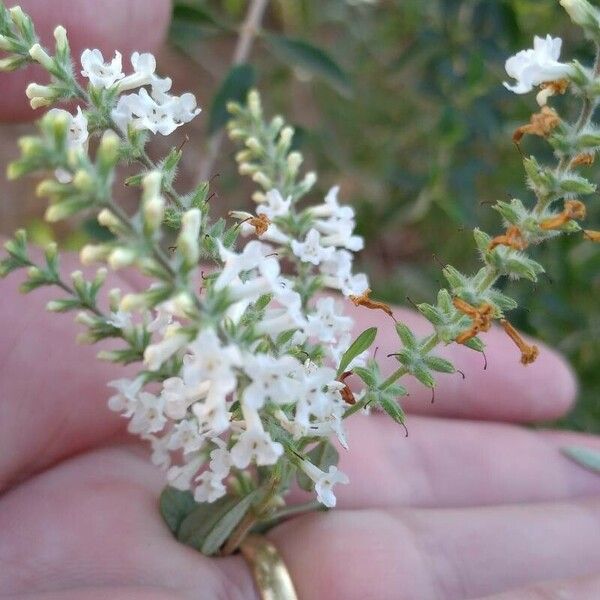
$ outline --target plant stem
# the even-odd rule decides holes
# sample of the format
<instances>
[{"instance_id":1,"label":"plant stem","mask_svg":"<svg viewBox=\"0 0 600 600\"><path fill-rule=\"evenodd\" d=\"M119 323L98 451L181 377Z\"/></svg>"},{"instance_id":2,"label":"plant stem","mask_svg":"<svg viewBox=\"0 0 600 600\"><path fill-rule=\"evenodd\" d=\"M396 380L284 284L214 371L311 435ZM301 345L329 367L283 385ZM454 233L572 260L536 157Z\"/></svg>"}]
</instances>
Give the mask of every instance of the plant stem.
<instances>
[{"instance_id":1,"label":"plant stem","mask_svg":"<svg viewBox=\"0 0 600 600\"><path fill-rule=\"evenodd\" d=\"M245 19L240 28L240 34L233 55L231 65L234 66L242 64L247 61L255 39L260 30L260 26L269 0L251 0ZM224 137L224 132L221 130L212 137L209 143L208 155L200 170L198 184L209 179L220 151Z\"/></svg>"},{"instance_id":2,"label":"plant stem","mask_svg":"<svg viewBox=\"0 0 600 600\"><path fill-rule=\"evenodd\" d=\"M235 552L248 534L264 515L269 508L273 498L276 494L281 482L281 478L278 472L274 471L265 486L265 492L261 501L254 507L250 508L246 514L234 530L223 547L221 554L223 556L229 556Z\"/></svg>"}]
</instances>

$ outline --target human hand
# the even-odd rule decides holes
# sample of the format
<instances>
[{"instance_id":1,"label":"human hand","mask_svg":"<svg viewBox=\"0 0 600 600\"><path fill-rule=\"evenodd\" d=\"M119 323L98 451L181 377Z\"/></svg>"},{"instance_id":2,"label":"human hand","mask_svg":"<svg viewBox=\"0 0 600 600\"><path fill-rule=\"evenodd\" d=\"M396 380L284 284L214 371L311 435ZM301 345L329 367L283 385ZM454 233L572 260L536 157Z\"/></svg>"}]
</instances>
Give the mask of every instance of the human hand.
<instances>
[{"instance_id":1,"label":"human hand","mask_svg":"<svg viewBox=\"0 0 600 600\"><path fill-rule=\"evenodd\" d=\"M574 443L599 448L598 440L573 434L529 431L506 423L552 419L566 411L575 392L572 376L559 358L546 348L536 365L523 369L509 340L496 330L487 337L489 368L484 372L481 356L460 347L450 349L454 362L466 373L466 381L455 375L441 379L434 406L427 392L414 385L406 406L427 417L410 416L408 440L399 428L378 415L349 420L351 451L342 455L342 467L352 482L338 491L338 510L293 519L269 534L285 558L301 599L393 598L469 598L497 593L537 582L564 579L567 598L598 597L600 560L597 550L600 480L560 456L558 447ZM74 348L70 316L48 320L43 310L47 292L22 299L12 278L0 285L0 490L0 597L64 599L256 598L249 570L241 558L208 559L174 541L155 506L164 479L147 460L146 451L123 433L124 422L106 409L106 381L115 377L113 366L96 364L91 348ZM393 336L384 334L390 324L381 322L379 344L382 355L395 349ZM534 592L510 592L508 598L536 597ZM402 310L398 316L416 325L418 318ZM42 2L28 2L25 7L31 11Z\"/></svg>"}]
</instances>

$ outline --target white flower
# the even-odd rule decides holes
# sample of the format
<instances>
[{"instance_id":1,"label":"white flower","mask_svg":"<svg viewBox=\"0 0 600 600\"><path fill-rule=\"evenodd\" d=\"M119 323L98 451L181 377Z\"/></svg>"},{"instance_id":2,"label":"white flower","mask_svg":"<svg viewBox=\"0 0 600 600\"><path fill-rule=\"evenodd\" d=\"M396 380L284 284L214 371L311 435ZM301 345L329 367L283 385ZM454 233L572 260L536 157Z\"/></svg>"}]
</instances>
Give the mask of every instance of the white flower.
<instances>
[{"instance_id":1,"label":"white flower","mask_svg":"<svg viewBox=\"0 0 600 600\"><path fill-rule=\"evenodd\" d=\"M244 369L248 376L252 379L252 383L244 389L244 403L254 409L259 409L267 402L282 404L294 402L299 391L297 378L301 371L301 364L294 358L290 356L284 356L277 358L264 354L246 355L244 359Z\"/></svg>"},{"instance_id":2,"label":"white flower","mask_svg":"<svg viewBox=\"0 0 600 600\"><path fill-rule=\"evenodd\" d=\"M143 434L160 432L163 429L167 421L163 412L164 402L161 398L147 392L141 392L138 397L135 406L132 418L128 426L128 430L132 433Z\"/></svg>"},{"instance_id":3,"label":"white flower","mask_svg":"<svg viewBox=\"0 0 600 600\"><path fill-rule=\"evenodd\" d=\"M198 457L181 466L172 466L167 472L167 482L173 487L182 491L190 490L192 484L192 480L199 469L203 461L203 457Z\"/></svg>"},{"instance_id":4,"label":"white flower","mask_svg":"<svg viewBox=\"0 0 600 600\"><path fill-rule=\"evenodd\" d=\"M240 273L252 270L256 268L264 262L268 254L273 251L270 247L258 241L254 240L245 245L241 253L237 253L227 248L219 241L219 251L221 259L224 263L223 269L217 278L214 285L216 290L222 290L236 279Z\"/></svg>"},{"instance_id":5,"label":"white flower","mask_svg":"<svg viewBox=\"0 0 600 600\"><path fill-rule=\"evenodd\" d=\"M295 418L298 423L307 427L311 425L311 416L322 422L338 412L343 401L341 397L340 390L344 388L344 384L336 380L336 372L333 368L310 365L305 371L301 394L296 406Z\"/></svg>"},{"instance_id":6,"label":"white flower","mask_svg":"<svg viewBox=\"0 0 600 600\"><path fill-rule=\"evenodd\" d=\"M209 396L205 402L200 402L196 403L192 406L192 410L197 421L199 433L204 436L211 435L215 436L221 434L229 428L230 422L230 414L227 409L224 396L217 398L212 398ZM212 387L210 392L213 393Z\"/></svg>"},{"instance_id":7,"label":"white flower","mask_svg":"<svg viewBox=\"0 0 600 600\"><path fill-rule=\"evenodd\" d=\"M212 472L224 478L229 474L232 465L231 456L225 447L220 447L211 451L210 456L210 462L209 466ZM216 443L219 438L211 440Z\"/></svg>"},{"instance_id":8,"label":"white flower","mask_svg":"<svg viewBox=\"0 0 600 600\"><path fill-rule=\"evenodd\" d=\"M161 394L165 403L164 413L170 418L176 420L185 418L189 406L198 401L206 396L210 388L210 382L203 382L199 384L191 386L186 385L182 379L178 377L175 377L164 380L163 384L163 389Z\"/></svg>"},{"instance_id":9,"label":"white flower","mask_svg":"<svg viewBox=\"0 0 600 600\"><path fill-rule=\"evenodd\" d=\"M159 305L156 309L156 313L155 317L147 326L147 330L152 333L157 332L162 335L163 335L168 326L173 322L173 316L166 308L163 303L163 305Z\"/></svg>"},{"instance_id":10,"label":"white flower","mask_svg":"<svg viewBox=\"0 0 600 600\"><path fill-rule=\"evenodd\" d=\"M274 465L283 453L283 446L278 442L274 442L268 432L264 431L258 412L245 404L242 399L242 409L246 423L246 429L240 436L237 442L231 450L231 460L234 466L240 469L244 469L249 466L251 462L255 462L259 466Z\"/></svg>"},{"instance_id":11,"label":"white flower","mask_svg":"<svg viewBox=\"0 0 600 600\"><path fill-rule=\"evenodd\" d=\"M169 450L175 450L182 449L184 454L188 454L199 451L205 443L205 438L201 436L195 423L189 420L185 419L176 424L170 435L168 446Z\"/></svg>"},{"instance_id":12,"label":"white flower","mask_svg":"<svg viewBox=\"0 0 600 600\"><path fill-rule=\"evenodd\" d=\"M321 297L316 304L316 311L308 316L308 325L305 329L305 333L311 337L318 339L321 342L329 344L337 342L341 334L345 334L352 329L353 323L352 319L342 314L343 309L340 304L336 303L334 297Z\"/></svg>"},{"instance_id":13,"label":"white flower","mask_svg":"<svg viewBox=\"0 0 600 600\"><path fill-rule=\"evenodd\" d=\"M84 77L88 78L93 86L100 88L108 88L114 85L116 82L124 77L122 70L122 56L117 50L113 59L108 63L105 62L101 51L97 49L91 50L86 48L81 55L81 64L84 69L80 72Z\"/></svg>"},{"instance_id":14,"label":"white flower","mask_svg":"<svg viewBox=\"0 0 600 600\"><path fill-rule=\"evenodd\" d=\"M125 329L130 327L132 323L131 313L121 310L111 312L108 319L106 320L107 324L111 325L116 328L121 329Z\"/></svg>"},{"instance_id":15,"label":"white flower","mask_svg":"<svg viewBox=\"0 0 600 600\"><path fill-rule=\"evenodd\" d=\"M171 330L167 330L166 335L163 340L155 344L150 345L145 349L144 356L144 362L148 369L152 371L158 370L164 362L165 362L185 346L188 341L188 336L177 332L180 326L174 325Z\"/></svg>"},{"instance_id":16,"label":"white flower","mask_svg":"<svg viewBox=\"0 0 600 600\"><path fill-rule=\"evenodd\" d=\"M226 488L223 483L223 479L220 475L206 469L195 481L200 483L194 490L194 499L198 502L207 502L212 503L226 494Z\"/></svg>"},{"instance_id":17,"label":"white flower","mask_svg":"<svg viewBox=\"0 0 600 600\"><path fill-rule=\"evenodd\" d=\"M143 384L143 378L139 377L132 380L125 378L110 381L107 385L117 390L117 394L110 397L108 401L108 405L110 409L116 412L123 412L125 417L130 417L133 413L138 393L141 391Z\"/></svg>"},{"instance_id":18,"label":"white flower","mask_svg":"<svg viewBox=\"0 0 600 600\"><path fill-rule=\"evenodd\" d=\"M291 196L284 200L281 194L278 190L274 189L266 193L265 202L260 205L256 210L256 214L263 214L270 220L279 217L286 216L290 213L291 200Z\"/></svg>"},{"instance_id":19,"label":"white flower","mask_svg":"<svg viewBox=\"0 0 600 600\"><path fill-rule=\"evenodd\" d=\"M352 267L353 258L351 253L345 250L336 250L330 259L320 265L320 270L323 277L323 283L327 286L332 288L341 290L345 296L356 295L358 296L364 293L369 287L368 279L365 274L352 274Z\"/></svg>"},{"instance_id":20,"label":"white flower","mask_svg":"<svg viewBox=\"0 0 600 600\"><path fill-rule=\"evenodd\" d=\"M86 150L89 136L88 129L88 120L78 105L76 114L74 115L62 109L54 108L49 110L47 114L51 115L64 116L67 120L67 148L70 150ZM63 169L56 169L55 174L58 181L62 183L68 183L72 181L72 177L70 173Z\"/></svg>"},{"instance_id":21,"label":"white flower","mask_svg":"<svg viewBox=\"0 0 600 600\"><path fill-rule=\"evenodd\" d=\"M339 484L348 484L350 479L342 472L338 470L336 466L331 465L326 473L308 461L302 461L301 468L305 473L315 484L315 489L318 501L327 507L332 508L336 506L336 498L333 489L334 485Z\"/></svg>"},{"instance_id":22,"label":"white flower","mask_svg":"<svg viewBox=\"0 0 600 600\"><path fill-rule=\"evenodd\" d=\"M126 91L148 85L152 85L152 92L153 96L159 98L161 94L164 94L171 89L172 82L170 78L160 78L155 74L156 68L156 58L150 53L144 53L134 52L131 57L131 63L134 70L133 74L129 75L120 81L118 85L119 92Z\"/></svg>"},{"instance_id":23,"label":"white flower","mask_svg":"<svg viewBox=\"0 0 600 600\"><path fill-rule=\"evenodd\" d=\"M140 130L148 129L155 134L169 135L180 126L192 120L200 111L196 104L196 100L193 94L187 93L179 97L162 94L159 101L152 97L144 87L136 94L129 94L120 97L116 107L112 111L112 118L122 130L126 131L129 125Z\"/></svg>"},{"instance_id":24,"label":"white flower","mask_svg":"<svg viewBox=\"0 0 600 600\"><path fill-rule=\"evenodd\" d=\"M517 81L513 86L504 81L504 86L511 91L518 94L528 93L536 86L542 83L558 80L568 77L572 69L571 65L558 62L560 55L562 43L561 38L553 38L548 34L546 38L534 37L534 48L521 51L507 60L505 67L507 74Z\"/></svg>"},{"instance_id":25,"label":"white flower","mask_svg":"<svg viewBox=\"0 0 600 600\"><path fill-rule=\"evenodd\" d=\"M312 228L307 234L304 242L299 242L293 239L291 244L293 253L303 262L308 262L318 266L322 262L330 259L333 255L335 251L333 247L325 247L321 245L321 235L318 230Z\"/></svg>"},{"instance_id":26,"label":"white flower","mask_svg":"<svg viewBox=\"0 0 600 600\"><path fill-rule=\"evenodd\" d=\"M171 458L167 447L169 442L170 436L166 435L162 437L158 437L151 434L142 435L142 439L151 442L151 447L152 451L151 456L151 462L155 465L164 470L167 470L171 464Z\"/></svg>"},{"instance_id":27,"label":"white flower","mask_svg":"<svg viewBox=\"0 0 600 600\"><path fill-rule=\"evenodd\" d=\"M211 382L211 388L219 389L225 394L234 390L237 384L237 378L233 369L241 364L240 350L234 345L223 346L216 333L211 329L204 329L188 347L190 354L184 356L183 379L187 386L197 386L207 381Z\"/></svg>"}]
</instances>

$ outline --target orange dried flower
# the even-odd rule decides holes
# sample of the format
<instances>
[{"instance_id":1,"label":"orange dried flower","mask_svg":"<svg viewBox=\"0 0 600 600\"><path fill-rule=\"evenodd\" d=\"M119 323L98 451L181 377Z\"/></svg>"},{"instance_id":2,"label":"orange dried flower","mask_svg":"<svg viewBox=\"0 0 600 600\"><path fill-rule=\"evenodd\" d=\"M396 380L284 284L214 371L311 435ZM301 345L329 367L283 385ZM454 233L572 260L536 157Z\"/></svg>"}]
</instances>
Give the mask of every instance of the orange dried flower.
<instances>
[{"instance_id":1,"label":"orange dried flower","mask_svg":"<svg viewBox=\"0 0 600 600\"><path fill-rule=\"evenodd\" d=\"M382 302L370 299L371 290L367 289L363 294L359 295L350 295L349 298L355 306L359 307L361 306L370 309L377 310L381 310L391 317L395 320L392 309L391 310L390 306Z\"/></svg>"},{"instance_id":2,"label":"orange dried flower","mask_svg":"<svg viewBox=\"0 0 600 600\"><path fill-rule=\"evenodd\" d=\"M512 248L521 251L527 248L528 244L524 238L521 231L518 227L513 225L508 228L507 229L505 234L494 237L490 242L487 250L491 250L500 245L504 245Z\"/></svg>"},{"instance_id":3,"label":"orange dried flower","mask_svg":"<svg viewBox=\"0 0 600 600\"><path fill-rule=\"evenodd\" d=\"M580 166L589 166L593 164L595 159L594 154L590 153L582 153L575 156L572 160L570 164L571 167Z\"/></svg>"},{"instance_id":4,"label":"orange dried flower","mask_svg":"<svg viewBox=\"0 0 600 600\"><path fill-rule=\"evenodd\" d=\"M563 211L557 216L545 220L540 223L540 228L547 230L558 229L570 220L581 220L586 218L586 208L584 203L578 200L566 200Z\"/></svg>"},{"instance_id":5,"label":"orange dried flower","mask_svg":"<svg viewBox=\"0 0 600 600\"><path fill-rule=\"evenodd\" d=\"M560 118L555 110L545 105L541 110L541 111L532 115L529 124L524 125L516 129L513 135L513 140L515 143L519 143L525 134L536 135L542 137L547 137L560 123Z\"/></svg>"},{"instance_id":6,"label":"orange dried flower","mask_svg":"<svg viewBox=\"0 0 600 600\"><path fill-rule=\"evenodd\" d=\"M483 303L478 309L459 297L454 297L453 302L455 308L472 319L472 326L457 336L455 340L458 343L463 344L482 332L490 330L494 312L493 306L487 303Z\"/></svg>"},{"instance_id":7,"label":"orange dried flower","mask_svg":"<svg viewBox=\"0 0 600 600\"><path fill-rule=\"evenodd\" d=\"M521 364L526 365L533 363L539 355L539 350L537 346L527 344L513 326L507 320L503 319L500 322L508 336L515 342L521 353Z\"/></svg>"},{"instance_id":8,"label":"orange dried flower","mask_svg":"<svg viewBox=\"0 0 600 600\"><path fill-rule=\"evenodd\" d=\"M586 238L595 243L600 243L600 231L588 230L584 230L584 234Z\"/></svg>"},{"instance_id":9,"label":"orange dried flower","mask_svg":"<svg viewBox=\"0 0 600 600\"><path fill-rule=\"evenodd\" d=\"M352 371L346 371L336 380L344 384L344 388L340 391L342 398L347 404L352 405L356 404L356 400L352 391L348 385L345 381L349 376L353 374Z\"/></svg>"}]
</instances>

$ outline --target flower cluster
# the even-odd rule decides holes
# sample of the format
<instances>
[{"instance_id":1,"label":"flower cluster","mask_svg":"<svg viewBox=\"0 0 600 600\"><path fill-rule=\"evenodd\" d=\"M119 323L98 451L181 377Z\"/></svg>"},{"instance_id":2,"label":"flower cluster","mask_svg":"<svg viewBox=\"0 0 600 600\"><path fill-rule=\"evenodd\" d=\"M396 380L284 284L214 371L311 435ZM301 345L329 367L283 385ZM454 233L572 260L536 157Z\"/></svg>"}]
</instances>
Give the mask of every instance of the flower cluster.
<instances>
[{"instance_id":1,"label":"flower cluster","mask_svg":"<svg viewBox=\"0 0 600 600\"><path fill-rule=\"evenodd\" d=\"M379 408L401 425L405 418L397 400L407 393L397 380L408 374L433 391L438 373L456 374L453 364L432 352L441 344L459 343L483 353L482 335L497 320L519 348L523 365L534 361L538 348L526 343L505 317L517 303L495 286L502 277L536 279L544 268L526 254L528 247L565 233L579 232L587 210L581 198L596 190L577 170L591 163L600 145L600 133L591 120L600 92L600 64L591 69L559 62L561 39L546 37L507 61L507 72L517 83L507 88L523 94L539 85L542 111L515 132L516 144L528 135L543 136L553 147L559 163L553 169L531 157L523 160L529 186L537 198L531 206L520 198L495 204L506 230L494 237L476 229L475 240L484 266L470 276L447 264L443 270L447 283L434 304L422 303L416 307L432 325L432 334L420 338L402 323L394 323L399 340L397 371L385 377L368 353L377 332L372 327L353 339L353 321L343 310L350 303L395 317L389 306L372 299L366 274L353 272L353 254L363 248L363 239L355 234L355 211L340 203L337 186L311 204L317 177L313 172L301 174L302 155L293 148L294 130L279 116L266 120L258 93L251 91L245 104L230 103L229 137L242 147L236 156L240 174L250 176L257 186L252 210L231 211L229 221L212 219L208 181L181 195L173 186L182 148L175 148L157 164L145 152L150 134L168 135L200 113L193 94L171 95L172 80L158 76L153 55L134 53L131 57L132 72L125 75L120 52L107 62L99 50L85 50L75 68L64 28L55 29L55 53L42 48L30 20L18 7L8 10L0 2L0 47L9 54L0 64L7 71L36 61L50 74L48 85L30 84L26 90L33 108L51 106L61 101L76 102L75 114L53 107L39 122L39 135L21 139L21 157L9 166L8 177L43 174L37 194L50 200L46 218L52 222L90 211L110 234L104 242L86 245L81 251L82 264L138 269L151 283L134 294L111 288L106 295L109 310L102 309L98 300L108 271L102 266L89 282L78 270L68 282L61 278L55 245L47 247L44 265L31 261L23 231L6 245L8 257L0 261L0 276L25 267L24 292L46 285L59 287L66 295L49 303L49 311L74 311L85 330L79 341L119 340L114 348L100 351L99 358L117 363L141 365L133 378L113 380L109 408L129 420L129 431L150 442L153 461L165 470L170 488L163 495L163 515L177 536L182 522L172 520L174 512L193 519L193 511L212 507L219 535L199 544L203 551L215 553L226 539L233 550L255 521L274 521L294 479L328 508L336 505L334 486L349 480L337 467L338 455L332 440L348 448L343 420L364 409ZM114 201L112 189L123 162L139 168L126 182L141 189L141 201L132 216ZM551 96L571 89L584 100L577 123L567 124L547 103ZM576 21L600 43L600 22L584 0L562 2ZM599 242L600 233L586 229L585 237ZM345 381L355 375L354 392Z\"/></svg>"}]
</instances>

